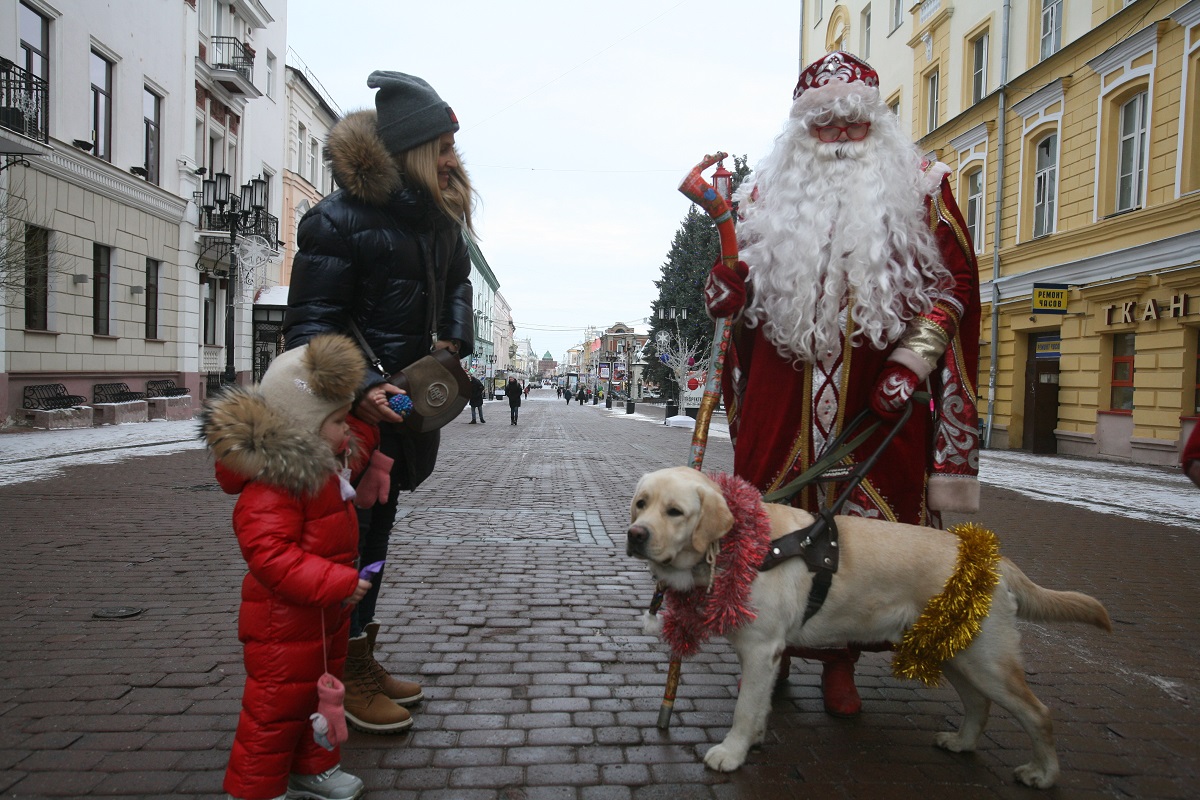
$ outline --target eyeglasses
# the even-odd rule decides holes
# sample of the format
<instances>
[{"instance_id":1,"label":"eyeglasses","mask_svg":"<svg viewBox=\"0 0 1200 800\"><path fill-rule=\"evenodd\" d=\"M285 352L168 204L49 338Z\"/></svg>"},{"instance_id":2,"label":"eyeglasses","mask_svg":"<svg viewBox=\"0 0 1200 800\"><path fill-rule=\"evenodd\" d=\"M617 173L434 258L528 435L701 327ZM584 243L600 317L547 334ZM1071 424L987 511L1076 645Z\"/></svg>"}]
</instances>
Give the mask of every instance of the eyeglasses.
<instances>
[{"instance_id":1,"label":"eyeglasses","mask_svg":"<svg viewBox=\"0 0 1200 800\"><path fill-rule=\"evenodd\" d=\"M844 126L828 125L816 126L814 130L819 141L826 143L836 142L844 131L849 141L861 141L868 134L871 122L855 122Z\"/></svg>"}]
</instances>

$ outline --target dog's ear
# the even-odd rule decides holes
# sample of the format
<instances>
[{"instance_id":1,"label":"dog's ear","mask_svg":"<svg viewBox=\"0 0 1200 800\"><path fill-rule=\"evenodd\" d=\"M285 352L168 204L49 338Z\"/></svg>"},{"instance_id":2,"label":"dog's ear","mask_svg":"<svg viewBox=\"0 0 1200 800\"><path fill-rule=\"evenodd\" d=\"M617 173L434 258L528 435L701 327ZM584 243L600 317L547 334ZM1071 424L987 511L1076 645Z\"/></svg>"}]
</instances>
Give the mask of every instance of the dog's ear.
<instances>
[{"instance_id":1,"label":"dog's ear","mask_svg":"<svg viewBox=\"0 0 1200 800\"><path fill-rule=\"evenodd\" d=\"M732 528L734 519L721 492L712 486L699 486L698 492L701 505L699 518L692 536L692 547L698 552L704 553L710 545L720 538Z\"/></svg>"}]
</instances>

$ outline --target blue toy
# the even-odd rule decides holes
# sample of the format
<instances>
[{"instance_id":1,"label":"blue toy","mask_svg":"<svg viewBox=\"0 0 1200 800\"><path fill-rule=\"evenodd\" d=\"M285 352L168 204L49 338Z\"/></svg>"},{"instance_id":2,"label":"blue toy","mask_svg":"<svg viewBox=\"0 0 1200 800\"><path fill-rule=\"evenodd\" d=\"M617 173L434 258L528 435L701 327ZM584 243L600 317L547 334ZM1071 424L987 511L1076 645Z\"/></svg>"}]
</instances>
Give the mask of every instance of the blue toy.
<instances>
[{"instance_id":1,"label":"blue toy","mask_svg":"<svg viewBox=\"0 0 1200 800\"><path fill-rule=\"evenodd\" d=\"M413 408L413 404L410 398L405 394L397 394L391 396L388 401L388 407L402 418L406 418Z\"/></svg>"}]
</instances>

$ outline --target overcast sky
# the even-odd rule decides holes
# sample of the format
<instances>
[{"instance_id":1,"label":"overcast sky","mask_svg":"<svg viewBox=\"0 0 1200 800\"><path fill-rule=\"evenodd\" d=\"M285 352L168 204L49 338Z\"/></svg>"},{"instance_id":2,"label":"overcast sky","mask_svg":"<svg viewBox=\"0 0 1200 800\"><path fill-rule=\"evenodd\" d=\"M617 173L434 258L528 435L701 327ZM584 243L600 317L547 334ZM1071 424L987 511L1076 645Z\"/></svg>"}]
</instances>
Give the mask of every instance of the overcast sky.
<instances>
[{"instance_id":1,"label":"overcast sky","mask_svg":"<svg viewBox=\"0 0 1200 800\"><path fill-rule=\"evenodd\" d=\"M799 69L799 0L609 0L599 3L565 0L288 0L288 43L343 112L373 106L374 92L366 87L366 76L376 68L406 72L427 79L454 110L462 125L456 139L481 200L476 224L481 246L511 307L519 338L530 337L535 350L561 360L566 349L581 342L585 327L637 322L650 315L661 267L689 204L676 186L707 152L747 154L753 167L782 129Z\"/></svg>"}]
</instances>

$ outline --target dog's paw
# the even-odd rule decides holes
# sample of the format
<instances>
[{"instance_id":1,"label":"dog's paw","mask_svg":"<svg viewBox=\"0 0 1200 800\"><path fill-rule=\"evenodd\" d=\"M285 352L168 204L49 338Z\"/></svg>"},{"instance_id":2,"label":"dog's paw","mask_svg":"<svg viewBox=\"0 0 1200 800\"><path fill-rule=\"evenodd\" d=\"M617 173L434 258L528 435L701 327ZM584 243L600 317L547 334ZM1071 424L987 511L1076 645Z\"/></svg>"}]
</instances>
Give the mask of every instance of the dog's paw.
<instances>
[{"instance_id":1,"label":"dog's paw","mask_svg":"<svg viewBox=\"0 0 1200 800\"><path fill-rule=\"evenodd\" d=\"M730 772L738 769L744 762L746 753L744 749L740 750L730 747L723 743L710 748L704 758L705 765L714 770L722 772Z\"/></svg>"},{"instance_id":2,"label":"dog's paw","mask_svg":"<svg viewBox=\"0 0 1200 800\"><path fill-rule=\"evenodd\" d=\"M660 616L651 614L647 609L642 615L642 630L645 635L657 636L661 636L662 628L662 622Z\"/></svg>"},{"instance_id":3,"label":"dog's paw","mask_svg":"<svg viewBox=\"0 0 1200 800\"><path fill-rule=\"evenodd\" d=\"M974 751L974 746L963 741L958 732L943 732L935 735L934 742L935 746L957 753Z\"/></svg>"},{"instance_id":4,"label":"dog's paw","mask_svg":"<svg viewBox=\"0 0 1200 800\"><path fill-rule=\"evenodd\" d=\"M1017 767L1014 771L1014 776L1018 782L1032 788L1045 789L1051 788L1056 782L1058 775L1057 768L1051 769L1043 767L1031 762Z\"/></svg>"}]
</instances>

